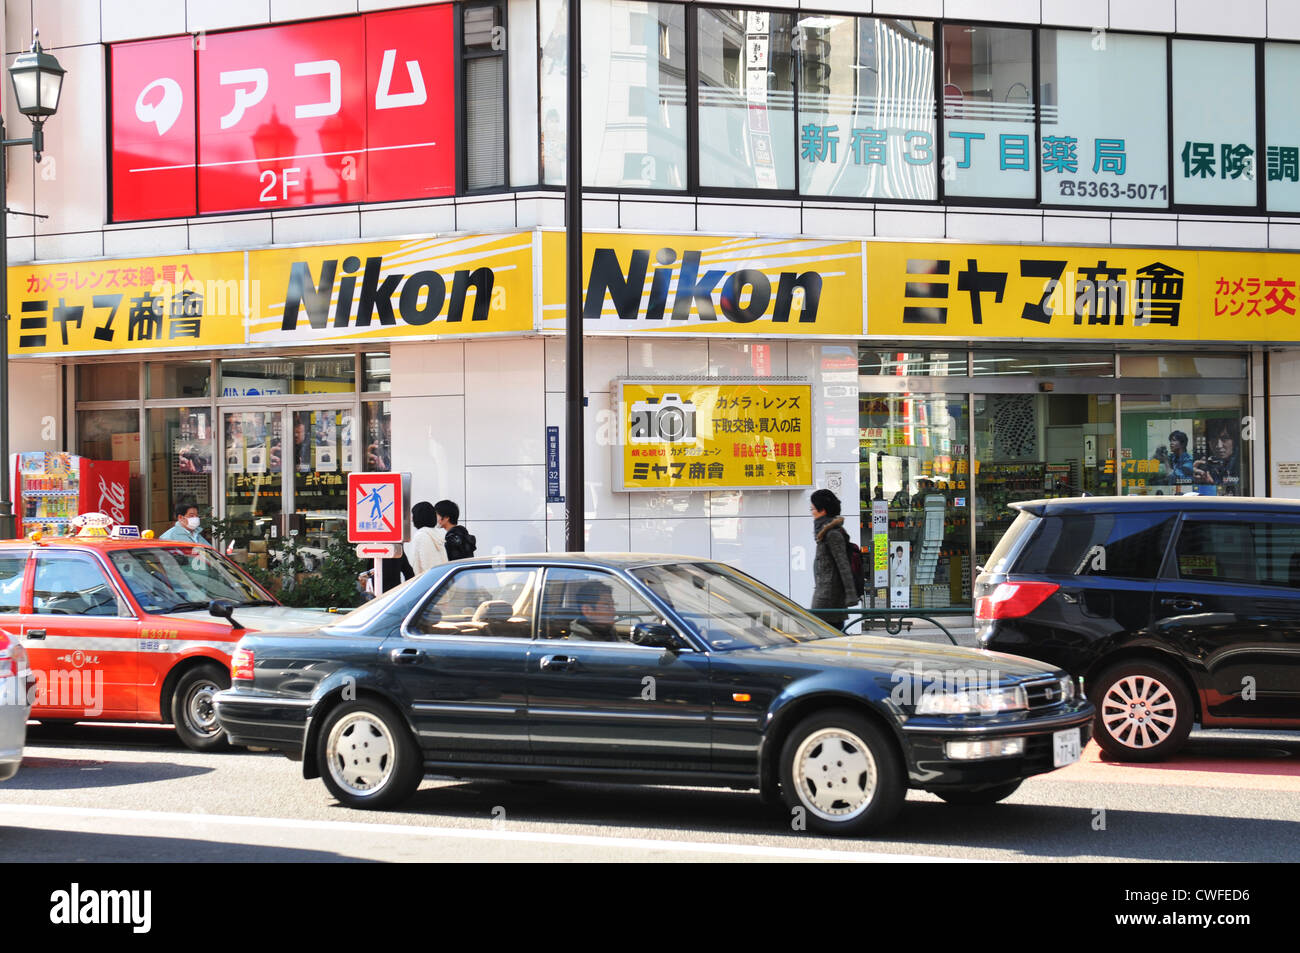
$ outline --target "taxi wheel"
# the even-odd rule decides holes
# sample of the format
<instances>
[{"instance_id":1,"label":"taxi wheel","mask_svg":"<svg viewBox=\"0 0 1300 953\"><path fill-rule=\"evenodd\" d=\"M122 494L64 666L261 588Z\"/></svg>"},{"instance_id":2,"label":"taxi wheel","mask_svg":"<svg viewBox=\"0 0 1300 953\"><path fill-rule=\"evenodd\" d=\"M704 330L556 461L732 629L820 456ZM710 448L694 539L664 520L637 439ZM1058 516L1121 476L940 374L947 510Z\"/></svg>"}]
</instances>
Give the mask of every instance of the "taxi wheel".
<instances>
[{"instance_id":1,"label":"taxi wheel","mask_svg":"<svg viewBox=\"0 0 1300 953\"><path fill-rule=\"evenodd\" d=\"M214 702L215 694L230 687L229 673L213 663L204 663L190 669L181 676L172 695L171 710L172 721L181 740L188 747L197 751L215 751L228 747L228 737L217 718Z\"/></svg>"},{"instance_id":2,"label":"taxi wheel","mask_svg":"<svg viewBox=\"0 0 1300 953\"><path fill-rule=\"evenodd\" d=\"M782 751L780 791L794 819L810 829L831 834L856 835L887 824L900 811L906 792L904 769L897 752L882 730L867 718L851 710L836 709L815 713L799 723L785 740Z\"/></svg>"},{"instance_id":3,"label":"taxi wheel","mask_svg":"<svg viewBox=\"0 0 1300 953\"><path fill-rule=\"evenodd\" d=\"M1001 801L1013 794L1021 785L1021 780L1015 780L1000 784L976 789L937 790L932 792L947 803L959 805L984 805L993 804Z\"/></svg>"},{"instance_id":4,"label":"taxi wheel","mask_svg":"<svg viewBox=\"0 0 1300 953\"><path fill-rule=\"evenodd\" d=\"M388 705L375 700L365 699L342 704L331 710L320 731L317 755L319 773L329 791L343 806L364 809L383 809L397 805L411 796L423 779L423 765L418 747L402 718Z\"/></svg>"},{"instance_id":5,"label":"taxi wheel","mask_svg":"<svg viewBox=\"0 0 1300 953\"><path fill-rule=\"evenodd\" d=\"M1182 746L1191 730L1193 718L1192 695L1178 674L1167 666L1155 661L1135 660L1117 665L1101 673L1090 685L1089 696L1096 709L1094 737L1101 749L1108 755L1119 760L1134 762L1153 762L1169 756Z\"/></svg>"}]
</instances>

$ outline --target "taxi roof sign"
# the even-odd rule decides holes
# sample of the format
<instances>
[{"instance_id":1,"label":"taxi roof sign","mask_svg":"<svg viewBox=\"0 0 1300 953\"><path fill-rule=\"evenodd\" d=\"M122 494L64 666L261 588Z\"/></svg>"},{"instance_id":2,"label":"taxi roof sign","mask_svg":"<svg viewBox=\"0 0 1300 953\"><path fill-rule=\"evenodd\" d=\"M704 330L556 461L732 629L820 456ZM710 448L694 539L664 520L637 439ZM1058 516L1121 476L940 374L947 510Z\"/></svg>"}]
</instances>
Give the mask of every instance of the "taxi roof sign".
<instances>
[{"instance_id":1,"label":"taxi roof sign","mask_svg":"<svg viewBox=\"0 0 1300 953\"><path fill-rule=\"evenodd\" d=\"M410 474L390 472L380 473L361 473L353 472L348 474L347 496L348 540L352 543L400 543L409 537L409 509L407 505L410 495Z\"/></svg>"},{"instance_id":2,"label":"taxi roof sign","mask_svg":"<svg viewBox=\"0 0 1300 953\"><path fill-rule=\"evenodd\" d=\"M138 525L122 524L114 527L110 533L110 538L117 539L141 539L141 534Z\"/></svg>"}]
</instances>

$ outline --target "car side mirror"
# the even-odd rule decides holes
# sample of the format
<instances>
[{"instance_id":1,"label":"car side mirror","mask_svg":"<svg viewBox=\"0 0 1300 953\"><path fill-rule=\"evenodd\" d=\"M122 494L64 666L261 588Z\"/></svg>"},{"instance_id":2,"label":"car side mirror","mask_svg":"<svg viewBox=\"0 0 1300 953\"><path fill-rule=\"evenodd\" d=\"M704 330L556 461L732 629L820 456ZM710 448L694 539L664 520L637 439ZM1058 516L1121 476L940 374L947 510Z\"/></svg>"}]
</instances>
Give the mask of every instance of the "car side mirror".
<instances>
[{"instance_id":1,"label":"car side mirror","mask_svg":"<svg viewBox=\"0 0 1300 953\"><path fill-rule=\"evenodd\" d=\"M660 648L676 652L680 647L680 642L674 630L669 625L652 623L639 623L633 629L630 636L631 643L637 645Z\"/></svg>"},{"instance_id":2,"label":"car side mirror","mask_svg":"<svg viewBox=\"0 0 1300 953\"><path fill-rule=\"evenodd\" d=\"M234 601L227 599L215 599L210 602L209 611L212 616L226 619L234 629L244 629L245 627L236 620L233 615L233 611L237 607Z\"/></svg>"}]
</instances>

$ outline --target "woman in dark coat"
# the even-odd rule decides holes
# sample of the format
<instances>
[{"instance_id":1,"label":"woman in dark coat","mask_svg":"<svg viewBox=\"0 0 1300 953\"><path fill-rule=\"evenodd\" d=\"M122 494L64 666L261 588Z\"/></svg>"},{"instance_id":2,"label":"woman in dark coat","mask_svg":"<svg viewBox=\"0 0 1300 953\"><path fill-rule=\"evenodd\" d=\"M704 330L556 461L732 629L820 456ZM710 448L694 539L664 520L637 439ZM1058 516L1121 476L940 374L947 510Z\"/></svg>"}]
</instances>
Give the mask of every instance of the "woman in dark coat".
<instances>
[{"instance_id":1,"label":"woman in dark coat","mask_svg":"<svg viewBox=\"0 0 1300 953\"><path fill-rule=\"evenodd\" d=\"M840 609L857 605L859 601L847 550L848 535L844 530L840 500L828 489L818 489L811 496L811 512L814 519L814 532L816 548L813 570L815 587L811 608L816 609ZM824 620L837 628L844 629L845 617L825 616Z\"/></svg>"}]
</instances>

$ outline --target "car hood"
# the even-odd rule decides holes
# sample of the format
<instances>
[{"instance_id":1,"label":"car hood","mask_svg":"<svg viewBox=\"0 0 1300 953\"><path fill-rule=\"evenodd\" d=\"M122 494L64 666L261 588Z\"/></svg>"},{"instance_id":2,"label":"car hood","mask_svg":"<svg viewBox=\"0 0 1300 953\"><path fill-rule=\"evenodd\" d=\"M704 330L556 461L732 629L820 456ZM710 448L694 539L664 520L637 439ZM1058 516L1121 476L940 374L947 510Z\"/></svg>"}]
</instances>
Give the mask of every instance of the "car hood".
<instances>
[{"instance_id":1,"label":"car hood","mask_svg":"<svg viewBox=\"0 0 1300 953\"><path fill-rule=\"evenodd\" d=\"M340 615L323 610L294 608L281 606L249 606L232 610L234 618L248 630L261 632L306 629L327 625L338 620ZM205 609L172 613L160 617L188 620L199 620L216 623L226 621L212 615Z\"/></svg>"},{"instance_id":2,"label":"car hood","mask_svg":"<svg viewBox=\"0 0 1300 953\"><path fill-rule=\"evenodd\" d=\"M1048 675L1058 671L1054 666L1022 657L972 648L931 644L910 640L864 635L850 635L782 646L731 650L722 654L723 658L746 655L790 663L893 671L962 670L978 669L985 671L996 670L999 677L1022 678Z\"/></svg>"}]
</instances>

